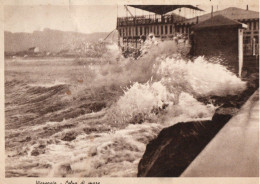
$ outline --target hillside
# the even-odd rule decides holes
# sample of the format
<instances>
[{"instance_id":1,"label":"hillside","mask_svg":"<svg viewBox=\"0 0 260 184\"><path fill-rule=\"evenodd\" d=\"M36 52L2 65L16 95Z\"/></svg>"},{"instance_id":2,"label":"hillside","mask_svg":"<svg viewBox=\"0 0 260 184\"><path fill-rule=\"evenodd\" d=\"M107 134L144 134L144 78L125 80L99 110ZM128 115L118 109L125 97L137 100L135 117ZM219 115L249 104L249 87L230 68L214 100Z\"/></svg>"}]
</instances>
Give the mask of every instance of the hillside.
<instances>
[{"instance_id":1,"label":"hillside","mask_svg":"<svg viewBox=\"0 0 260 184\"><path fill-rule=\"evenodd\" d=\"M45 29L42 31L35 31L32 33L14 33L5 31L4 36L4 40L5 52L17 52L26 50L31 47L39 47L40 51L59 52L59 51L72 48L82 44L83 43L87 43L96 42L100 39L104 39L108 34L107 32L104 32L87 34L75 32L66 32L57 30ZM115 35L113 39L114 41L117 37Z\"/></svg>"}]
</instances>

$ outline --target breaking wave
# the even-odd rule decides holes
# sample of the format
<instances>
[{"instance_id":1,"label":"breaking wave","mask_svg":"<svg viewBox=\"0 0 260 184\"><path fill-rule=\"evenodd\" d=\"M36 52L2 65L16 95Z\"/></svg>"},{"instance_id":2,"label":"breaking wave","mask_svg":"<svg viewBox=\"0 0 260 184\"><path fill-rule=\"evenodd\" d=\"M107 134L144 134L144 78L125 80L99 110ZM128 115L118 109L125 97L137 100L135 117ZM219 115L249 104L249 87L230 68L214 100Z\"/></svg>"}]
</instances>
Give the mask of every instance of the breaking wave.
<instances>
[{"instance_id":1,"label":"breaking wave","mask_svg":"<svg viewBox=\"0 0 260 184\"><path fill-rule=\"evenodd\" d=\"M166 41L161 43L151 41L146 44L140 57L136 60L122 57L116 45L110 45L100 58L83 58L79 60L67 61L60 60L39 62L29 61L25 63L6 60L6 146L6 177L25 176L73 177L78 176L84 177L119 176L136 176L138 163L144 153L146 144L156 136L162 128L180 122L193 120L210 119L217 107L210 103L205 104L197 100L202 97L234 95L243 91L246 87L246 83L242 81L233 73L220 64L220 58L216 58L214 63L210 62L205 57L189 58L185 55L186 51L185 41L179 43Z\"/></svg>"}]
</instances>

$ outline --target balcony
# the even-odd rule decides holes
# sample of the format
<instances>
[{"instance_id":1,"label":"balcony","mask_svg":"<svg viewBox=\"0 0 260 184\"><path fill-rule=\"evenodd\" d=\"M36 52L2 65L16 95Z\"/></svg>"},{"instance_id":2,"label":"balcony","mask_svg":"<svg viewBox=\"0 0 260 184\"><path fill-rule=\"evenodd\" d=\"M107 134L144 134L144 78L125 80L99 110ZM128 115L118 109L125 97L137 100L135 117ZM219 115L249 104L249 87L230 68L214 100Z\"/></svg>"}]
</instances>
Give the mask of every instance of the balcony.
<instances>
[{"instance_id":1,"label":"balcony","mask_svg":"<svg viewBox=\"0 0 260 184\"><path fill-rule=\"evenodd\" d=\"M142 25L159 24L165 24L176 23L184 21L186 18L183 17L175 14L171 14L169 15L161 15L163 16L157 15L148 15L132 17L121 17L117 18L117 27L126 26L136 25L134 26Z\"/></svg>"}]
</instances>

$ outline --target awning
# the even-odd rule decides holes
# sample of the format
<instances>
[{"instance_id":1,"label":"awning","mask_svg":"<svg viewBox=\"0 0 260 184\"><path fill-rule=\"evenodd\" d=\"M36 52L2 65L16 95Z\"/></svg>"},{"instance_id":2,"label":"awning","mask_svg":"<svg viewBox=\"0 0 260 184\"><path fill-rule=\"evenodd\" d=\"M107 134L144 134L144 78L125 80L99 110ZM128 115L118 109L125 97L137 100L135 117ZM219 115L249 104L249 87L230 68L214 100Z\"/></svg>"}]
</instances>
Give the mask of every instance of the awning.
<instances>
[{"instance_id":1,"label":"awning","mask_svg":"<svg viewBox=\"0 0 260 184\"><path fill-rule=\"evenodd\" d=\"M200 11L204 11L203 10L191 5L126 5L128 6L140 9L151 12L162 15L163 14L165 14L171 11L175 10L179 8L187 8L196 10Z\"/></svg>"}]
</instances>

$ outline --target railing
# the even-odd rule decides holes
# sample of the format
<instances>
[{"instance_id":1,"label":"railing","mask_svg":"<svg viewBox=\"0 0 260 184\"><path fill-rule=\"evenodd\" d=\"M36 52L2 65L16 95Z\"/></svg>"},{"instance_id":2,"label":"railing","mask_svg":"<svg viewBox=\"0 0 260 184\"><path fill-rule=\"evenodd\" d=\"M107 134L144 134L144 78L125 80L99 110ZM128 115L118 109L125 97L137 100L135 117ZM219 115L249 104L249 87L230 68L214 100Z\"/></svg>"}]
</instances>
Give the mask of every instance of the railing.
<instances>
[{"instance_id":1,"label":"railing","mask_svg":"<svg viewBox=\"0 0 260 184\"><path fill-rule=\"evenodd\" d=\"M157 15L148 15L132 17L121 17L117 18L117 26L121 26L138 25L150 24L159 23L177 23L185 20L186 18L179 16L175 14L172 14L168 15L161 15L163 16Z\"/></svg>"}]
</instances>

